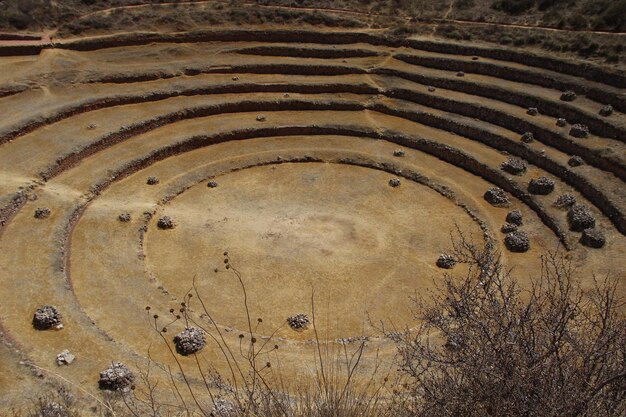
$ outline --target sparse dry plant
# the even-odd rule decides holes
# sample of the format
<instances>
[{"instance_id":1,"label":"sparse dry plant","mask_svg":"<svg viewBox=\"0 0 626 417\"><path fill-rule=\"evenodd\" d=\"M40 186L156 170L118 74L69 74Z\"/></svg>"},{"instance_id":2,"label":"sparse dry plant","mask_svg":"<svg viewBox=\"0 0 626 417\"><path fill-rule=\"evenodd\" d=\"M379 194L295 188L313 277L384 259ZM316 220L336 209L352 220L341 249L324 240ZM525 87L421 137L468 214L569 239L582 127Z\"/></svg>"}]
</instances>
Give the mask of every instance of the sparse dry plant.
<instances>
[{"instance_id":1,"label":"sparse dry plant","mask_svg":"<svg viewBox=\"0 0 626 417\"><path fill-rule=\"evenodd\" d=\"M626 413L626 322L622 313L622 304L616 293L617 281L608 277L594 280L593 288L583 288L577 279L575 267L558 253L549 253L542 257L542 272L529 288L522 288L502 265L498 256L489 247L481 250L461 235L454 245L456 259L469 265L469 273L461 278L445 273L440 289L431 300L415 300L420 325L415 331L403 333L398 339L403 371L410 377L413 414L420 416L621 416Z\"/></svg>"}]
</instances>

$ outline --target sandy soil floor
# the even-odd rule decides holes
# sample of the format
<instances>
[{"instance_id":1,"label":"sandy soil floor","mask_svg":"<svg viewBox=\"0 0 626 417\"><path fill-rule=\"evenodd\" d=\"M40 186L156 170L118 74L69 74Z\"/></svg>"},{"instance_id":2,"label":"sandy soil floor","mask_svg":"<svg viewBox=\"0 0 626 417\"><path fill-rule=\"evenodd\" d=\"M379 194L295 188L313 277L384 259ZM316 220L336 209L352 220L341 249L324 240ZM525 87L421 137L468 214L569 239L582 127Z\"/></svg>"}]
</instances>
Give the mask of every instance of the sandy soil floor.
<instances>
[{"instance_id":1,"label":"sandy soil floor","mask_svg":"<svg viewBox=\"0 0 626 417\"><path fill-rule=\"evenodd\" d=\"M0 204L3 215L0 231L0 325L7 342L0 347L0 393L8 406L24 404L23 387L36 391L47 381L68 380L96 396L98 372L117 359L140 371L149 357L157 364L156 379L167 382L166 367L176 363L150 317L159 314L157 329L167 325L166 342L185 326L180 319L167 326L195 281L207 311L195 300L190 303L189 317L207 328L219 329L232 347L248 346L250 337L240 281L224 266L222 253L227 250L245 285L254 338L280 347L262 359L281 365L276 371L291 385L315 377L315 335L312 329L297 332L287 327L286 318L297 313L315 314L319 338L324 346L358 348L360 341L368 341L361 376L365 379L378 364L393 370L395 347L384 331L417 326L411 310L413 297L428 296L443 272L434 265L438 255L449 250L456 226L480 243L490 238L524 286L539 273L542 252L559 249L579 267L585 288L592 284L592 274L626 277L626 239L618 227L620 214L626 212L626 190L618 174L626 159L623 139L592 135L571 147L567 128L558 128L552 115L529 116L516 98L496 99L463 92L454 68L445 71L409 64L393 57L399 53L467 59L459 56L363 44L341 45L341 50L371 50L372 57L306 58L244 54L237 51L265 45L258 42L211 42L120 47L89 52L49 50L36 57L0 57L0 86L25 86L28 90L0 99ZM603 103L585 97L563 105L559 90L478 74L466 74L467 85L494 86L523 93L594 119ZM608 241L603 249L590 249L579 244L580 233L569 232L565 212L552 206L558 195L568 193L590 208ZM506 113L560 140L550 144L539 139L523 148L530 155L539 155L522 176L507 175L498 166L519 150L519 128L495 112ZM519 255L506 251L500 229L510 209L521 209L532 249ZM35 331L30 323L35 308L52 303L63 311L65 327L60 331ZM521 192L506 209L493 207L481 197L494 181ZM545 197L525 194L529 179L547 175L555 181L555 191ZM217 345L210 343L198 357L226 376L229 369ZM597 158L582 167L568 168L566 148ZM201 383L194 357L180 358L182 369L188 371L193 384ZM589 183L612 205L607 207L572 179L575 174ZM54 357L67 348L78 358L71 366L56 367ZM603 121L616 130L626 128L626 115L618 111ZM450 83L431 92L413 76ZM161 231L156 222L167 214L177 227ZM33 217L37 207L48 207L52 214L43 220ZM166 75L141 81L132 77L161 71ZM300 44L300 48L333 50L333 45ZM463 109L479 104L484 109L473 116ZM499 65L525 70L523 65L491 60ZM381 69L403 72L407 77L383 75ZM150 175L160 178L157 185L145 184ZM402 100L391 92L398 90L409 92ZM399 188L388 185L392 178L401 178ZM129 77L101 83L102 77ZM131 221L121 222L117 216L127 213ZM572 249L560 248L559 235ZM483 137L497 137L491 147ZM459 111L446 110L452 100ZM189 67L202 70L190 76ZM464 264L453 271L464 274Z\"/></svg>"}]
</instances>

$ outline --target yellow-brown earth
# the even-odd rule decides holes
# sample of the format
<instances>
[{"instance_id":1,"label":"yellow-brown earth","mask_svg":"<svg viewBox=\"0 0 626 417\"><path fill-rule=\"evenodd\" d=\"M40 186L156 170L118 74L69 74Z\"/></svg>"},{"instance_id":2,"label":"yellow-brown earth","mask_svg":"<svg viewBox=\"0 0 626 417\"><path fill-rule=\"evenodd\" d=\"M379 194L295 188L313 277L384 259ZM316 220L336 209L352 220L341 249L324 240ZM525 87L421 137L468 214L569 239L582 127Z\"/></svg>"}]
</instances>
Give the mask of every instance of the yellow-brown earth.
<instances>
[{"instance_id":1,"label":"yellow-brown earth","mask_svg":"<svg viewBox=\"0 0 626 417\"><path fill-rule=\"evenodd\" d=\"M139 40L133 46L91 39L90 51L68 41L34 55L0 57L0 87L24 89L0 98L0 203L3 208L0 241L0 322L5 343L0 350L0 390L5 408L22 401L24 391L40 384L33 370L49 381L68 381L97 396L98 372L117 360L140 370L149 355L160 366L174 365L173 357L153 327L152 314L160 314L159 326L168 322L194 281L216 325L232 346L239 346L239 335L248 331L241 284L222 262L225 250L243 277L256 338L280 345L267 361L279 361L282 376L293 383L315 375L313 329L297 332L286 326L286 318L299 312L312 316L312 299L319 338L326 345L356 347L359 340L368 340L363 371L365 376L380 362L391 368L395 345L382 331L414 327L411 297L427 295L443 272L435 266L438 255L450 250L450 237L457 227L480 244L491 239L522 283L540 274L540 255L559 249L579 267L586 286L592 284L592 274L625 277L626 223L624 87L618 79L602 83L508 59L495 59L487 48L465 53L430 52L427 44L375 42L377 34L327 33L317 44L310 33L247 29L198 37ZM607 240L602 250L580 244L580 233L569 230L566 212L553 206L556 197L567 192L590 208ZM525 254L506 251L500 229L511 209L521 210L531 247ZM58 306L65 319L61 331L36 331L30 323L35 309L44 303ZM590 137L577 140L555 124L558 115L590 126ZM482 196L494 183L509 192L510 208L494 208ZM555 191L545 196L526 193L528 180L544 175L555 181ZM527 160L529 169L523 176L510 176L499 167L512 154ZM561 91L537 80L548 76L581 92L574 102L559 101ZM223 373L227 366L217 346L210 342L199 356ZM65 348L78 357L70 366L56 367L55 358ZM428 59L449 58L456 66L443 70L427 65ZM208 327L212 325L194 299L190 315ZM171 231L158 229L157 220L167 214L177 223ZM598 115L599 109L610 101L616 110L609 118ZM37 207L48 207L52 214L43 220L33 217ZM193 357L179 358L192 375L197 364ZM185 325L179 320L168 328L167 341ZM531 129L537 140L523 145L519 136ZM568 166L572 154L586 159L583 167ZM540 115L527 115L527 103L539 103ZM145 183L151 175L160 178L156 186ZM389 186L392 178L400 178L400 187ZM422 58L422 66L406 57ZM130 213L129 223L117 218Z\"/></svg>"}]
</instances>

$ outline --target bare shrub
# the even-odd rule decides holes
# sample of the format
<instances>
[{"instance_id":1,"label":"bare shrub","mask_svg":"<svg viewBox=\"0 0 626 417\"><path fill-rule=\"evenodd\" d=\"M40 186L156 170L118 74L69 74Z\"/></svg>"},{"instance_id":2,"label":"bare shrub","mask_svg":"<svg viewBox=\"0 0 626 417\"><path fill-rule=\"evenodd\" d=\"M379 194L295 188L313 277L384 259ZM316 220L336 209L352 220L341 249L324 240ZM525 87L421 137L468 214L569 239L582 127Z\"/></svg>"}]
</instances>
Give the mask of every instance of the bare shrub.
<instances>
[{"instance_id":1,"label":"bare shrub","mask_svg":"<svg viewBox=\"0 0 626 417\"><path fill-rule=\"evenodd\" d=\"M542 273L524 290L488 248L480 250L462 237L455 245L457 258L466 260L470 266L469 273L461 277L446 274L432 300L415 300L416 311L420 324L416 331L406 331L399 339L399 349L402 359L402 370L409 376L414 416L622 416L626 411L626 321L620 310L623 306L616 295L617 280L594 278L591 290L581 287L572 265L558 253L550 253L542 257Z\"/></svg>"}]
</instances>

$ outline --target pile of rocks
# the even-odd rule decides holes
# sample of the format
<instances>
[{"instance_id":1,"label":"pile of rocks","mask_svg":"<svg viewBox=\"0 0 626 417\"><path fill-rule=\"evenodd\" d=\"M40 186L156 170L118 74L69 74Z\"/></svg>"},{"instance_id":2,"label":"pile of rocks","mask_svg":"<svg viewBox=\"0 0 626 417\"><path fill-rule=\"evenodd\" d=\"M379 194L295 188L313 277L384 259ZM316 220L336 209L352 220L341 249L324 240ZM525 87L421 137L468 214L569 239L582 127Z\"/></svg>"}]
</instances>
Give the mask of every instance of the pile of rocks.
<instances>
[{"instance_id":1,"label":"pile of rocks","mask_svg":"<svg viewBox=\"0 0 626 417\"><path fill-rule=\"evenodd\" d=\"M531 132L525 132L521 137L521 141L525 143L532 143L534 140L534 134Z\"/></svg>"},{"instance_id":2,"label":"pile of rocks","mask_svg":"<svg viewBox=\"0 0 626 417\"><path fill-rule=\"evenodd\" d=\"M521 175L525 173L527 169L527 164L522 160L518 158L510 158L501 164L501 169L504 171L509 173L513 175Z\"/></svg>"},{"instance_id":3,"label":"pile of rocks","mask_svg":"<svg viewBox=\"0 0 626 417\"><path fill-rule=\"evenodd\" d=\"M44 330L55 329L59 330L63 328L62 318L61 314L55 306L49 305L43 305L37 309L33 317L33 321L32 322L35 329L40 330Z\"/></svg>"},{"instance_id":4,"label":"pile of rocks","mask_svg":"<svg viewBox=\"0 0 626 417\"><path fill-rule=\"evenodd\" d=\"M131 219L131 215L128 213L123 213L118 216L119 221L125 223L130 221Z\"/></svg>"},{"instance_id":5,"label":"pile of rocks","mask_svg":"<svg viewBox=\"0 0 626 417\"><path fill-rule=\"evenodd\" d=\"M100 373L99 386L100 389L114 391L128 391L134 381L135 378L133 374L127 366L118 362L113 362L110 367Z\"/></svg>"},{"instance_id":6,"label":"pile of rocks","mask_svg":"<svg viewBox=\"0 0 626 417\"><path fill-rule=\"evenodd\" d=\"M580 241L583 245L594 248L601 248L605 245L606 241L605 235L599 230L595 228L588 228L583 230L583 232Z\"/></svg>"},{"instance_id":7,"label":"pile of rocks","mask_svg":"<svg viewBox=\"0 0 626 417\"><path fill-rule=\"evenodd\" d=\"M176 335L173 340L175 344L176 350L180 355L186 356L200 351L206 344L206 337L203 329L195 327L189 327Z\"/></svg>"},{"instance_id":8,"label":"pile of rocks","mask_svg":"<svg viewBox=\"0 0 626 417\"><path fill-rule=\"evenodd\" d=\"M556 122L556 125L559 127L565 127L567 124L567 120L564 118L558 118Z\"/></svg>"},{"instance_id":9,"label":"pile of rocks","mask_svg":"<svg viewBox=\"0 0 626 417\"><path fill-rule=\"evenodd\" d=\"M441 254L437 260L436 264L438 268L446 269L450 269L454 267L456 263L456 262L455 258L451 255L447 254Z\"/></svg>"},{"instance_id":10,"label":"pile of rocks","mask_svg":"<svg viewBox=\"0 0 626 417\"><path fill-rule=\"evenodd\" d=\"M579 138L584 138L588 137L589 133L589 127L583 124L573 124L571 128L569 134L574 137Z\"/></svg>"},{"instance_id":11,"label":"pile of rocks","mask_svg":"<svg viewBox=\"0 0 626 417\"><path fill-rule=\"evenodd\" d=\"M167 216L162 216L164 217L159 218L157 222L157 226L158 228L163 230L172 229L175 227L175 223L171 217Z\"/></svg>"},{"instance_id":12,"label":"pile of rocks","mask_svg":"<svg viewBox=\"0 0 626 417\"><path fill-rule=\"evenodd\" d=\"M43 219L48 217L51 215L51 211L49 208L45 207L40 207L35 210L34 217L38 219Z\"/></svg>"},{"instance_id":13,"label":"pile of rocks","mask_svg":"<svg viewBox=\"0 0 626 417\"><path fill-rule=\"evenodd\" d=\"M572 167L577 167L583 165L584 165L584 159L579 156L575 155L575 156L570 157L568 161L568 165Z\"/></svg>"},{"instance_id":14,"label":"pile of rocks","mask_svg":"<svg viewBox=\"0 0 626 417\"><path fill-rule=\"evenodd\" d=\"M535 179L531 179L528 185L528 192L532 194L541 195L547 195L554 191L555 184L554 180L551 179L544 176Z\"/></svg>"},{"instance_id":15,"label":"pile of rocks","mask_svg":"<svg viewBox=\"0 0 626 417\"><path fill-rule=\"evenodd\" d=\"M508 207L510 204L510 200L502 188L494 187L487 190L483 196L486 201L492 205L496 207Z\"/></svg>"},{"instance_id":16,"label":"pile of rocks","mask_svg":"<svg viewBox=\"0 0 626 417\"><path fill-rule=\"evenodd\" d=\"M535 116L539 114L538 109L533 107L529 107L527 111L527 114L533 116Z\"/></svg>"},{"instance_id":17,"label":"pile of rocks","mask_svg":"<svg viewBox=\"0 0 626 417\"><path fill-rule=\"evenodd\" d=\"M294 330L303 330L307 329L310 324L310 320L308 316L304 313L300 313L293 316L287 318L287 322L290 328Z\"/></svg>"},{"instance_id":18,"label":"pile of rocks","mask_svg":"<svg viewBox=\"0 0 626 417\"><path fill-rule=\"evenodd\" d=\"M574 204L569 210L567 216L570 227L570 230L578 232L584 231L585 229L594 228L596 222L595 218L589 208L583 205L578 204Z\"/></svg>"},{"instance_id":19,"label":"pile of rocks","mask_svg":"<svg viewBox=\"0 0 626 417\"><path fill-rule=\"evenodd\" d=\"M151 176L147 178L147 184L150 185L155 185L159 183L159 178L155 176Z\"/></svg>"},{"instance_id":20,"label":"pile of rocks","mask_svg":"<svg viewBox=\"0 0 626 417\"><path fill-rule=\"evenodd\" d=\"M564 92L561 95L560 99L563 101L569 102L573 101L577 98L577 94L574 91L568 90Z\"/></svg>"},{"instance_id":21,"label":"pile of rocks","mask_svg":"<svg viewBox=\"0 0 626 417\"><path fill-rule=\"evenodd\" d=\"M575 204L576 204L576 198L574 195L570 194L561 194L557 199L554 204L554 207L561 209L567 209Z\"/></svg>"},{"instance_id":22,"label":"pile of rocks","mask_svg":"<svg viewBox=\"0 0 626 417\"><path fill-rule=\"evenodd\" d=\"M506 234L504 241L505 245L509 251L519 253L525 252L529 250L530 246L529 240L528 236L526 232L517 230L513 232Z\"/></svg>"},{"instance_id":23,"label":"pile of rocks","mask_svg":"<svg viewBox=\"0 0 626 417\"><path fill-rule=\"evenodd\" d=\"M396 149L398 150L394 150L393 155L393 156L397 157L401 157L405 156L405 151L400 149Z\"/></svg>"},{"instance_id":24,"label":"pile of rocks","mask_svg":"<svg viewBox=\"0 0 626 417\"><path fill-rule=\"evenodd\" d=\"M267 117L264 115L258 115L256 118L257 121L262 122L267 120Z\"/></svg>"},{"instance_id":25,"label":"pile of rocks","mask_svg":"<svg viewBox=\"0 0 626 417\"><path fill-rule=\"evenodd\" d=\"M501 232L505 234L511 233L517 231L518 229L518 225L511 223L506 222L501 228Z\"/></svg>"},{"instance_id":26,"label":"pile of rocks","mask_svg":"<svg viewBox=\"0 0 626 417\"><path fill-rule=\"evenodd\" d=\"M456 74L456 76L461 77L465 76L465 73L462 71L458 71Z\"/></svg>"},{"instance_id":27,"label":"pile of rocks","mask_svg":"<svg viewBox=\"0 0 626 417\"><path fill-rule=\"evenodd\" d=\"M607 117L613 114L614 110L612 106L610 105L606 105L600 109L599 114L604 117Z\"/></svg>"},{"instance_id":28,"label":"pile of rocks","mask_svg":"<svg viewBox=\"0 0 626 417\"><path fill-rule=\"evenodd\" d=\"M216 181L212 180L208 182L207 185L208 188L215 188L219 185L218 184Z\"/></svg>"},{"instance_id":29,"label":"pile of rocks","mask_svg":"<svg viewBox=\"0 0 626 417\"><path fill-rule=\"evenodd\" d=\"M399 178L394 178L390 180L389 181L389 185L394 188L400 186L401 182Z\"/></svg>"},{"instance_id":30,"label":"pile of rocks","mask_svg":"<svg viewBox=\"0 0 626 417\"><path fill-rule=\"evenodd\" d=\"M523 225L523 216L520 210L512 210L507 214L506 218L506 222L519 226Z\"/></svg>"}]
</instances>

